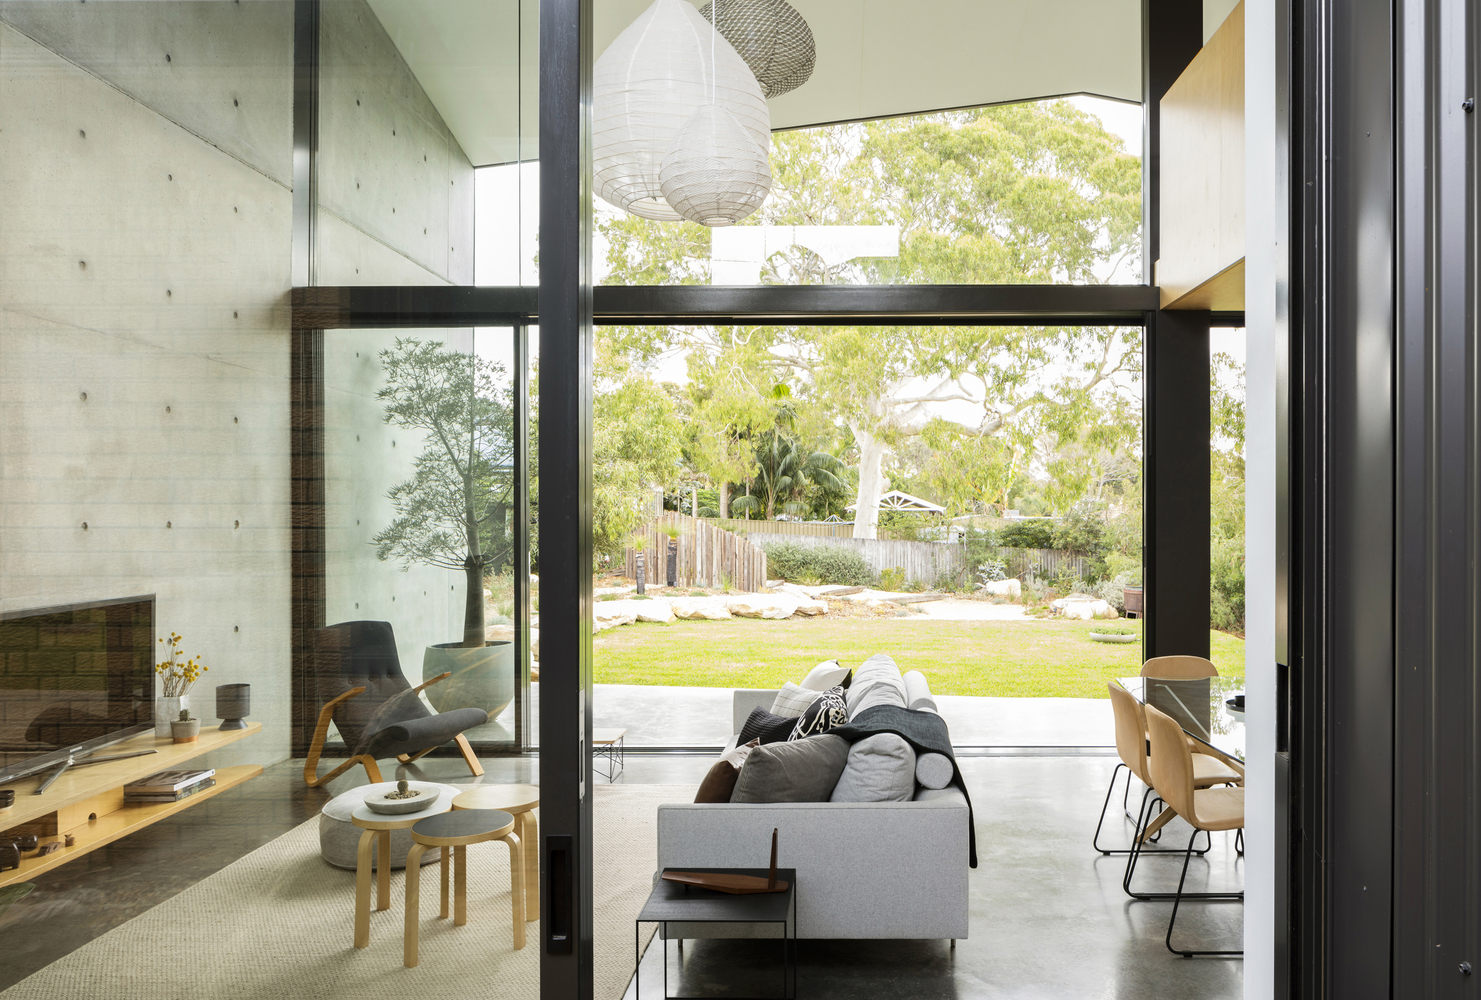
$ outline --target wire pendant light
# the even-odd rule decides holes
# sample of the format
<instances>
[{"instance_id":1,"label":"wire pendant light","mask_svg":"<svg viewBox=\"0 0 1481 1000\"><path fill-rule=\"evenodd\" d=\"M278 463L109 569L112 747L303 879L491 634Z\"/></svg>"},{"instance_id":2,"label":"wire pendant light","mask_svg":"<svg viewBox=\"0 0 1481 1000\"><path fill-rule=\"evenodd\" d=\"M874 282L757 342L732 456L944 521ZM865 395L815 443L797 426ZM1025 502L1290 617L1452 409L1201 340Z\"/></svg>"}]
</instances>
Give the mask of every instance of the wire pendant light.
<instances>
[{"instance_id":1,"label":"wire pendant light","mask_svg":"<svg viewBox=\"0 0 1481 1000\"><path fill-rule=\"evenodd\" d=\"M719 32L732 44L754 73L765 97L769 99L794 90L809 79L815 67L816 57L814 38L807 22L786 0L712 0L699 10L705 18L714 22L714 8L719 7Z\"/></svg>"},{"instance_id":2,"label":"wire pendant light","mask_svg":"<svg viewBox=\"0 0 1481 1000\"><path fill-rule=\"evenodd\" d=\"M666 155L674 148L677 135L704 105L718 105L750 139L764 162L769 154L770 112L753 73L731 44L720 37L692 4L679 0L657 0L614 40L595 63L593 85L593 139L595 193L606 201L636 216L668 222L683 218L666 200L660 175Z\"/></svg>"}]
</instances>

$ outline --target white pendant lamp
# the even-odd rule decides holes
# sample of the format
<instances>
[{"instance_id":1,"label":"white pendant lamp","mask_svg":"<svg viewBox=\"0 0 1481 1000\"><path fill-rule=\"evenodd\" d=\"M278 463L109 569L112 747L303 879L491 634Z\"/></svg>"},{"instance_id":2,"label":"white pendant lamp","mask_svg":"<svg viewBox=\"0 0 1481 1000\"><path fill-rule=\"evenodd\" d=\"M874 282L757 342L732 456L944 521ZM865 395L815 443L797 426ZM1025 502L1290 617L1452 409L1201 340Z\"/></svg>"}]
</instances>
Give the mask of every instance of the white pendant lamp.
<instances>
[{"instance_id":1,"label":"white pendant lamp","mask_svg":"<svg viewBox=\"0 0 1481 1000\"><path fill-rule=\"evenodd\" d=\"M772 98L796 89L808 80L815 67L816 55L813 35L805 19L785 0L713 0L699 10L705 18L714 21L714 9L718 4L720 16L718 26L721 33L736 49L753 71L765 97Z\"/></svg>"},{"instance_id":2,"label":"white pendant lamp","mask_svg":"<svg viewBox=\"0 0 1481 1000\"><path fill-rule=\"evenodd\" d=\"M715 32L692 4L679 0L657 0L613 41L594 66L593 127L595 193L606 201L634 215L667 222L681 218L664 197L660 174L665 156L673 147L679 132L703 106L714 104L725 110L765 158L769 152L770 128L769 111L754 74L729 42L714 37Z\"/></svg>"},{"instance_id":3,"label":"white pendant lamp","mask_svg":"<svg viewBox=\"0 0 1481 1000\"><path fill-rule=\"evenodd\" d=\"M755 212L766 199L772 183L768 151L760 147L726 108L712 104L701 107L677 134L675 142L663 160L660 175L662 195L670 207L687 220L711 227L729 226Z\"/></svg>"}]
</instances>

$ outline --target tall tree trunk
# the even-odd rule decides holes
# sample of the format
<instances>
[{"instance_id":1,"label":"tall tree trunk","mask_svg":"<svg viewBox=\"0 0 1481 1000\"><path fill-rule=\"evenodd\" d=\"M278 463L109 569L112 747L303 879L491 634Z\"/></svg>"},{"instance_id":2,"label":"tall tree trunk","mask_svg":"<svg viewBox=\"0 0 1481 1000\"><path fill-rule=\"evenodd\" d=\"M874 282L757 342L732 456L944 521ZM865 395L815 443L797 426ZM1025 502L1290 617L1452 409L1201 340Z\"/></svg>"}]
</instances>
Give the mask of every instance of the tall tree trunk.
<instances>
[{"instance_id":1,"label":"tall tree trunk","mask_svg":"<svg viewBox=\"0 0 1481 1000\"><path fill-rule=\"evenodd\" d=\"M471 648L482 647L486 640L486 624L483 580L484 556L482 552L478 521L473 505L473 483L471 473L464 473L465 525L468 549L464 564L466 583L465 625L462 646Z\"/></svg>"},{"instance_id":2,"label":"tall tree trunk","mask_svg":"<svg viewBox=\"0 0 1481 1000\"><path fill-rule=\"evenodd\" d=\"M484 587L481 560L469 554L465 559L464 568L466 579L465 629L462 646L473 648L484 646L486 639Z\"/></svg>"},{"instance_id":3,"label":"tall tree trunk","mask_svg":"<svg viewBox=\"0 0 1481 1000\"><path fill-rule=\"evenodd\" d=\"M850 425L860 452L859 467L859 479L853 537L857 539L873 539L877 537L880 498L884 481L882 470L883 459L888 449L886 445L861 427Z\"/></svg>"},{"instance_id":4,"label":"tall tree trunk","mask_svg":"<svg viewBox=\"0 0 1481 1000\"><path fill-rule=\"evenodd\" d=\"M719 518L729 518L730 486L728 481L720 483L719 490Z\"/></svg>"}]
</instances>

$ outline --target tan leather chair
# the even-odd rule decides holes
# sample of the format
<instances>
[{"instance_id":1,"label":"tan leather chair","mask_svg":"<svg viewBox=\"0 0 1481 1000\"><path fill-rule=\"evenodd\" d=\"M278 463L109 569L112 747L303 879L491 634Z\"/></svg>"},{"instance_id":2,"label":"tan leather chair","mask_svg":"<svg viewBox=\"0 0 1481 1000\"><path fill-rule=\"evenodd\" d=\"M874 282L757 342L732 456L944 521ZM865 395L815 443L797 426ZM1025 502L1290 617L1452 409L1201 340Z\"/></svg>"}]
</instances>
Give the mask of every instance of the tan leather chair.
<instances>
[{"instance_id":1,"label":"tan leather chair","mask_svg":"<svg viewBox=\"0 0 1481 1000\"><path fill-rule=\"evenodd\" d=\"M1151 658L1145 662L1140 672L1140 676L1174 680L1211 678L1219 676L1215 665L1206 658L1188 655L1170 655Z\"/></svg>"},{"instance_id":2,"label":"tan leather chair","mask_svg":"<svg viewBox=\"0 0 1481 1000\"><path fill-rule=\"evenodd\" d=\"M1199 832L1242 830L1244 826L1244 791L1243 787L1197 788L1194 769L1195 754L1191 752L1181 727L1169 716L1149 706L1145 710L1151 749L1149 764L1154 787L1166 803L1193 828L1184 857L1182 870L1165 941L1168 950L1187 958L1197 955L1222 956L1240 956L1243 950L1199 951L1173 948L1172 935L1179 905L1184 898L1223 899L1243 899L1243 893L1233 894L1204 893L1184 895L1183 888L1194 841Z\"/></svg>"},{"instance_id":3,"label":"tan leather chair","mask_svg":"<svg viewBox=\"0 0 1481 1000\"><path fill-rule=\"evenodd\" d=\"M1146 829L1142 828L1152 787L1147 761L1147 746L1144 707L1133 695L1118 683L1107 682L1115 721L1115 738L1120 763L1114 768L1093 841L1093 847L1103 855L1131 854L1136 844L1154 836L1174 815L1173 810L1164 810ZM1141 809L1133 819L1137 825L1132 849L1109 849L1100 847L1098 840L1115 782L1122 766L1128 770L1127 791L1123 798L1124 810L1133 775L1146 786ZM1202 788L1226 784L1242 785L1244 780L1243 766L1200 744L1195 748L1189 738L1190 750L1193 754L1196 786Z\"/></svg>"}]
</instances>

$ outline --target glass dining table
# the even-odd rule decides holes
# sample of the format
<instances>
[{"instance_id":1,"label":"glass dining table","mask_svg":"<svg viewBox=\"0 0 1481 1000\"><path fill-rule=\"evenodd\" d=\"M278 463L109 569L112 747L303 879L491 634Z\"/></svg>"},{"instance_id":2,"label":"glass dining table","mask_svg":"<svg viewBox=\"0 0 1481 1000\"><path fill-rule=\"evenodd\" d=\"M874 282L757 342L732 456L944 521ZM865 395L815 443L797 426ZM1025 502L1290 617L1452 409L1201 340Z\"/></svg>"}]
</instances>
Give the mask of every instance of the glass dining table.
<instances>
[{"instance_id":1,"label":"glass dining table","mask_svg":"<svg viewBox=\"0 0 1481 1000\"><path fill-rule=\"evenodd\" d=\"M1150 704L1173 718L1190 737L1240 761L1245 759L1245 731L1243 710L1230 703L1237 699L1242 706L1243 677L1183 678L1137 677L1117 678L1118 682L1144 704Z\"/></svg>"}]
</instances>

